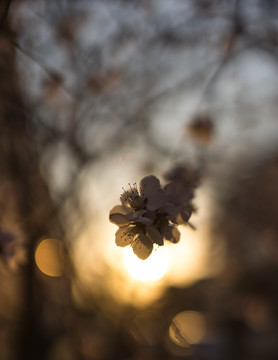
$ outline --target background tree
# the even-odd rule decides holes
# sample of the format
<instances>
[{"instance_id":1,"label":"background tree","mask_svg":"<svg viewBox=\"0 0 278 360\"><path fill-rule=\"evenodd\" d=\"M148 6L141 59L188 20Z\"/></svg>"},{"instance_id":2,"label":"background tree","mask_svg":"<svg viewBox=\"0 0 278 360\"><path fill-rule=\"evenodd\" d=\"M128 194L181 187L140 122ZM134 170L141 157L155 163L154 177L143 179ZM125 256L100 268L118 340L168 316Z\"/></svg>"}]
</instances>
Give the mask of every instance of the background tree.
<instances>
[{"instance_id":1,"label":"background tree","mask_svg":"<svg viewBox=\"0 0 278 360\"><path fill-rule=\"evenodd\" d=\"M275 359L277 355L277 224L277 110L278 73L277 64L277 1L230 1L226 0L150 1L74 1L12 0L0 4L0 222L1 287L0 294L0 359L140 359L174 359L182 357L193 359ZM135 301L137 294L146 291L143 283L130 288L127 279L115 264L120 257L108 219L109 210L118 202L122 187L151 174L166 182L166 174L178 165L202 172L202 182L196 195L197 215L191 222L196 225L195 238L200 239L206 222L206 256L202 272L189 283L178 284L173 280L190 265L184 260L173 278L164 284L153 302ZM204 204L204 198L210 202L208 208ZM182 235L180 243L187 241Z\"/></svg>"}]
</instances>

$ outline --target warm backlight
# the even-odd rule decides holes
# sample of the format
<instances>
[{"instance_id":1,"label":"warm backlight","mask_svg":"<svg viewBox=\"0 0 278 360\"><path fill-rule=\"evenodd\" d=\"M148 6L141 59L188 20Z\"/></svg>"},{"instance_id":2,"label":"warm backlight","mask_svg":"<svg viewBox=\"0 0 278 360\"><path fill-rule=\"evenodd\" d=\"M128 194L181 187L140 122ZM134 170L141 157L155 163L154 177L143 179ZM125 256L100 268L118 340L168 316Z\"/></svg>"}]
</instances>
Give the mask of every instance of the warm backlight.
<instances>
[{"instance_id":1,"label":"warm backlight","mask_svg":"<svg viewBox=\"0 0 278 360\"><path fill-rule=\"evenodd\" d=\"M133 252L131 248L126 248L124 255L124 263L129 275L138 280L143 281L155 281L162 278L166 272L168 267L168 252L166 247L160 247L154 250L148 259L144 260L140 260Z\"/></svg>"}]
</instances>

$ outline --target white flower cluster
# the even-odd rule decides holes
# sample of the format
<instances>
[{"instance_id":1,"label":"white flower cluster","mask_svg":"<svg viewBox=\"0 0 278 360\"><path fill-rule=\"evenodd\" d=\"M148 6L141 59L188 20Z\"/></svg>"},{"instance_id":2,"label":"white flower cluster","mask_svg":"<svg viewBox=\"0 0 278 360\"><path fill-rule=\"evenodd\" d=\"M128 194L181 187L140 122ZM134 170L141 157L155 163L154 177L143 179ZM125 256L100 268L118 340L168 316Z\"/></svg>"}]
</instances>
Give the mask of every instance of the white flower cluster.
<instances>
[{"instance_id":1,"label":"white flower cluster","mask_svg":"<svg viewBox=\"0 0 278 360\"><path fill-rule=\"evenodd\" d=\"M159 179L152 175L144 177L140 182L138 190L136 185L129 185L129 189L124 191L120 198L122 205L117 205L110 211L109 220L120 228L116 231L116 244L122 247L131 245L135 254L141 259L146 259L151 254L154 244L164 245L164 239L177 244L181 235L176 225L187 224L194 209L191 202L194 194L193 190L195 183L186 183L183 178L179 178L174 171L173 176L174 180L163 187L161 187Z\"/></svg>"}]
</instances>

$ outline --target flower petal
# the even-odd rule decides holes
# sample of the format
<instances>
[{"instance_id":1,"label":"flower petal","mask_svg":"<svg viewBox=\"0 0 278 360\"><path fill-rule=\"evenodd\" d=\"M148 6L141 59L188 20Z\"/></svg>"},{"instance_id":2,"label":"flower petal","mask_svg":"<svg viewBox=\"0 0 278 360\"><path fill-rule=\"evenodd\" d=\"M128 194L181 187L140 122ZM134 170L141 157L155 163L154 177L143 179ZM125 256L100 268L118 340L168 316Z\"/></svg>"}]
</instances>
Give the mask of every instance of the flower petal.
<instances>
[{"instance_id":1,"label":"flower petal","mask_svg":"<svg viewBox=\"0 0 278 360\"><path fill-rule=\"evenodd\" d=\"M134 223L140 223L146 225L151 225L153 221L148 217L146 216L142 216L148 211L144 210L139 210L141 211L132 212L126 215L125 216L125 217L129 222Z\"/></svg>"},{"instance_id":2,"label":"flower petal","mask_svg":"<svg viewBox=\"0 0 278 360\"><path fill-rule=\"evenodd\" d=\"M140 210L138 211L134 211L129 213L125 216L127 220L132 221L137 221L135 220L143 216L146 212L146 210Z\"/></svg>"},{"instance_id":3,"label":"flower petal","mask_svg":"<svg viewBox=\"0 0 278 360\"><path fill-rule=\"evenodd\" d=\"M120 213L111 213L109 216L110 223L111 222L115 224L120 227L128 224L130 222L126 219L125 215L124 215Z\"/></svg>"},{"instance_id":4,"label":"flower petal","mask_svg":"<svg viewBox=\"0 0 278 360\"><path fill-rule=\"evenodd\" d=\"M183 206L185 207L181 207L180 213L184 221L188 222L189 218L191 217L192 213L191 209L189 207Z\"/></svg>"},{"instance_id":5,"label":"flower petal","mask_svg":"<svg viewBox=\"0 0 278 360\"><path fill-rule=\"evenodd\" d=\"M169 202L165 202L159 209L158 212L161 214L168 214L172 216L175 216L176 214L176 208L173 204Z\"/></svg>"},{"instance_id":6,"label":"flower petal","mask_svg":"<svg viewBox=\"0 0 278 360\"><path fill-rule=\"evenodd\" d=\"M166 226L165 227L163 233L163 234L166 239L167 240L172 242L175 243L179 242L180 238L180 233L178 229L174 226L168 226L170 225Z\"/></svg>"},{"instance_id":7,"label":"flower petal","mask_svg":"<svg viewBox=\"0 0 278 360\"><path fill-rule=\"evenodd\" d=\"M182 216L181 216L179 212L176 217L174 222L178 225L182 225L187 224L187 222L183 220Z\"/></svg>"},{"instance_id":8,"label":"flower petal","mask_svg":"<svg viewBox=\"0 0 278 360\"><path fill-rule=\"evenodd\" d=\"M135 239L131 245L133 249L133 251L137 257L143 260L147 259L151 253L153 248L153 244L151 240L145 235L143 234L139 234L137 238Z\"/></svg>"},{"instance_id":9,"label":"flower petal","mask_svg":"<svg viewBox=\"0 0 278 360\"><path fill-rule=\"evenodd\" d=\"M142 179L139 185L140 193L143 197L147 197L151 195L159 189L160 189L160 183L159 179L152 175L148 176L147 176Z\"/></svg>"},{"instance_id":10,"label":"flower petal","mask_svg":"<svg viewBox=\"0 0 278 360\"><path fill-rule=\"evenodd\" d=\"M190 208L183 206L182 206L178 208L179 211L176 217L176 223L180 225L183 224L187 224L189 219L190 219L192 212Z\"/></svg>"},{"instance_id":11,"label":"flower petal","mask_svg":"<svg viewBox=\"0 0 278 360\"><path fill-rule=\"evenodd\" d=\"M146 207L148 210L156 210L160 208L165 202L166 200L166 196L163 190L160 189L147 198L147 202Z\"/></svg>"},{"instance_id":12,"label":"flower petal","mask_svg":"<svg viewBox=\"0 0 278 360\"><path fill-rule=\"evenodd\" d=\"M150 226L153 222L152 220L147 217L139 217L141 218L137 218L136 222L139 223L144 224L142 225Z\"/></svg>"},{"instance_id":13,"label":"flower petal","mask_svg":"<svg viewBox=\"0 0 278 360\"><path fill-rule=\"evenodd\" d=\"M179 242L180 238L180 234L179 230L175 227L173 227L172 232L173 237L172 242L175 243Z\"/></svg>"},{"instance_id":14,"label":"flower petal","mask_svg":"<svg viewBox=\"0 0 278 360\"><path fill-rule=\"evenodd\" d=\"M115 206L111 209L109 214L115 213L119 213L125 215L129 213L130 209L129 209L122 205L117 205Z\"/></svg>"},{"instance_id":15,"label":"flower petal","mask_svg":"<svg viewBox=\"0 0 278 360\"><path fill-rule=\"evenodd\" d=\"M146 233L148 237L152 240L152 242L157 244L161 246L164 245L163 238L161 234L158 230L153 227L149 226L148 228L147 226L147 231Z\"/></svg>"},{"instance_id":16,"label":"flower petal","mask_svg":"<svg viewBox=\"0 0 278 360\"><path fill-rule=\"evenodd\" d=\"M165 193L166 195L170 197L173 196L174 196L174 195L176 191L176 187L174 183L170 183L168 184L164 187Z\"/></svg>"},{"instance_id":17,"label":"flower petal","mask_svg":"<svg viewBox=\"0 0 278 360\"><path fill-rule=\"evenodd\" d=\"M135 227L126 226L117 230L116 234L115 235L116 239L115 240L117 246L119 246L123 247L131 244L137 232Z\"/></svg>"},{"instance_id":18,"label":"flower petal","mask_svg":"<svg viewBox=\"0 0 278 360\"><path fill-rule=\"evenodd\" d=\"M172 227L168 225L165 225L162 230L163 230L162 233L164 238L169 241L172 241L173 236L172 231Z\"/></svg>"}]
</instances>

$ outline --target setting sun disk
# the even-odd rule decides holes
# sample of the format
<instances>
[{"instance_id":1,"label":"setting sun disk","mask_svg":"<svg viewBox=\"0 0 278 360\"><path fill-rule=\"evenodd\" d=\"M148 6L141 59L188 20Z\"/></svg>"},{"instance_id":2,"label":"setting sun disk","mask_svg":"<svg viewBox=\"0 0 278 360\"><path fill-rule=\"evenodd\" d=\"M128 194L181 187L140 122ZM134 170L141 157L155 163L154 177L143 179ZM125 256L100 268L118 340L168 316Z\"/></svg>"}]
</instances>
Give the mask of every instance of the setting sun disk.
<instances>
[{"instance_id":1,"label":"setting sun disk","mask_svg":"<svg viewBox=\"0 0 278 360\"><path fill-rule=\"evenodd\" d=\"M166 272L168 267L168 251L165 246L154 249L152 253L148 259L144 260L139 259L133 252L131 248L126 248L124 255L124 263L130 276L138 280L143 281L154 281L158 280L162 278Z\"/></svg>"}]
</instances>

